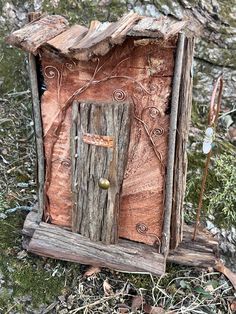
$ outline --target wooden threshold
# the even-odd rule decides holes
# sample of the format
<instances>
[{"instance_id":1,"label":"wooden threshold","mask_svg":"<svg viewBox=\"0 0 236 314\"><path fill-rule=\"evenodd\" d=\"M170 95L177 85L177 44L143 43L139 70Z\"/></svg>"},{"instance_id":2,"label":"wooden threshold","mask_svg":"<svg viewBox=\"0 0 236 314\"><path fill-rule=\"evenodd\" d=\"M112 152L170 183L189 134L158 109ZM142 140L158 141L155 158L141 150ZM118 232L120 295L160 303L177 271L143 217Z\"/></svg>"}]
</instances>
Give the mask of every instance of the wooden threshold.
<instances>
[{"instance_id":1,"label":"wooden threshold","mask_svg":"<svg viewBox=\"0 0 236 314\"><path fill-rule=\"evenodd\" d=\"M195 241L192 240L194 227L193 226L189 226L185 224L183 228L183 240L176 249L170 251L168 256L167 261L170 262L182 265L190 266L205 267L214 267L217 259L219 257L218 248L218 243L208 231L204 230L199 231Z\"/></svg>"},{"instance_id":2,"label":"wooden threshold","mask_svg":"<svg viewBox=\"0 0 236 314\"><path fill-rule=\"evenodd\" d=\"M155 248L147 245L127 240L119 240L119 244L111 244L107 245L100 242L94 242L85 237L54 225L42 222L39 224L36 223L37 213L31 211L27 217L24 224L23 233L25 237L29 241L24 241L24 247L30 252L39 255L47 257L100 267L105 267L121 271L139 273L149 273L159 276L164 274L166 261L163 255L157 252ZM196 241L192 243L192 228L185 225L184 232L184 238L182 243L177 250L170 251L167 261L174 263L191 266L209 267L215 265L215 251L217 247L217 242L211 239L203 232L200 233Z\"/></svg>"},{"instance_id":3,"label":"wooden threshold","mask_svg":"<svg viewBox=\"0 0 236 314\"><path fill-rule=\"evenodd\" d=\"M165 273L165 260L163 255L159 253L150 246L126 240L122 240L117 244L111 244L107 245L100 242L94 242L85 237L54 225L42 222L38 225L35 224L36 213L32 212L28 214L25 222L23 232L24 235L31 238L25 246L28 251L35 254L47 257L101 267L105 267L126 272L151 273L159 276Z\"/></svg>"}]
</instances>

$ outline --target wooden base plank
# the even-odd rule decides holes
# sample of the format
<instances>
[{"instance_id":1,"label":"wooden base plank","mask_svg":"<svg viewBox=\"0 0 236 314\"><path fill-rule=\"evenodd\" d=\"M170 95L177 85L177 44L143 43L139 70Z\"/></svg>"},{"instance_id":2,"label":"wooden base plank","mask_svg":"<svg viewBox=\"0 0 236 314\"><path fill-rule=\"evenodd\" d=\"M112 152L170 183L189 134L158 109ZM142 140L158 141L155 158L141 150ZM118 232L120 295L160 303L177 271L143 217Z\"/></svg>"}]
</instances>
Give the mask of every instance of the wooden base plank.
<instances>
[{"instance_id":1,"label":"wooden base plank","mask_svg":"<svg viewBox=\"0 0 236 314\"><path fill-rule=\"evenodd\" d=\"M59 227L45 223L41 223L35 231L28 247L28 251L39 255L90 265L101 267L106 267L117 270L133 272L142 272L151 273L157 275L162 275L165 271L165 263L163 255L159 254L152 249L150 250L148 246L145 250L136 243L133 243L133 246L127 245L125 239L121 245L106 245L100 242L94 242L78 234L67 231Z\"/></svg>"},{"instance_id":2,"label":"wooden base plank","mask_svg":"<svg viewBox=\"0 0 236 314\"><path fill-rule=\"evenodd\" d=\"M213 238L211 234L204 230L200 231L195 241L192 240L194 227L190 226L184 225L183 236L183 240L181 244L175 249L170 251L170 252L166 261L182 265L190 266L205 267L214 267L218 256L218 242Z\"/></svg>"},{"instance_id":3,"label":"wooden base plank","mask_svg":"<svg viewBox=\"0 0 236 314\"><path fill-rule=\"evenodd\" d=\"M30 252L42 256L101 267L105 267L121 271L140 273L150 273L159 276L165 272L165 260L163 255L158 253L154 247L144 244L120 239L118 244L112 244L106 245L100 242L93 242L87 238L54 225L41 222L40 224L36 224L37 213L31 211L27 217L24 224L23 233L27 239L31 238L30 241L24 242L25 248ZM193 227L185 225L183 241L177 249L171 251L166 261L172 263L189 266L206 267L214 267L217 257L218 242L208 233L203 231L199 232L196 241L192 242Z\"/></svg>"}]
</instances>

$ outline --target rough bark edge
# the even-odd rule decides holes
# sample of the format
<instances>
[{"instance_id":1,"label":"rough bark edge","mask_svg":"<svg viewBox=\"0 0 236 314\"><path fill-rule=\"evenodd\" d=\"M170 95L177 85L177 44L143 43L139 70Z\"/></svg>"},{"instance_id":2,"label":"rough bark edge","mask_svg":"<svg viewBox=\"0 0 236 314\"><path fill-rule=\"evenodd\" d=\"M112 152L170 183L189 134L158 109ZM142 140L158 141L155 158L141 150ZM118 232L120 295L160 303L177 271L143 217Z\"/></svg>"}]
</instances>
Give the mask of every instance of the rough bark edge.
<instances>
[{"instance_id":1,"label":"rough bark edge","mask_svg":"<svg viewBox=\"0 0 236 314\"><path fill-rule=\"evenodd\" d=\"M31 52L28 56L29 64L29 74L31 87L32 101L33 117L34 121L35 139L36 146L37 164L37 181L38 189L37 187L38 199L38 222L41 221L44 212L45 204L44 186L45 178L45 165L44 154L43 131L42 124L41 109L39 91L37 68L36 58ZM28 17L29 21L30 22L38 18L40 14L38 13L30 13Z\"/></svg>"},{"instance_id":2,"label":"rough bark edge","mask_svg":"<svg viewBox=\"0 0 236 314\"><path fill-rule=\"evenodd\" d=\"M176 138L176 145L175 160L174 171L173 202L172 206L171 229L171 234L170 245L171 249L175 249L179 244L182 240L183 230L182 231L183 223L183 204L185 192L186 185L187 167L187 145L191 115L192 99L192 85L193 81L191 72L192 68L194 45L194 38L185 38L182 75L181 82L179 102L178 119L177 131Z\"/></svg>"},{"instance_id":3,"label":"rough bark edge","mask_svg":"<svg viewBox=\"0 0 236 314\"><path fill-rule=\"evenodd\" d=\"M164 219L162 235L162 245L161 252L167 257L169 251L170 239L171 212L172 210L173 188L173 174L174 170L175 148L176 142L177 120L178 108L180 88L182 68L184 48L184 44L185 36L182 32L179 35L177 47L176 52L175 65L172 89L171 107L170 124L168 142L168 153L167 168L165 190L165 196Z\"/></svg>"},{"instance_id":4,"label":"rough bark edge","mask_svg":"<svg viewBox=\"0 0 236 314\"><path fill-rule=\"evenodd\" d=\"M121 271L144 273L151 273L155 275L160 275L164 273L165 269L165 259L163 255L156 252L155 248L147 245L126 240L120 240L118 245L106 245L93 242L88 239L59 227L45 223L36 224L37 212L30 212L27 216L24 225L23 231L25 247L28 251L41 256L98 266L105 267ZM195 242L192 241L193 227L184 225L184 238L178 249L170 251L167 262L188 266L205 267L214 267L216 261L218 257L218 242L208 233L203 230L200 231ZM82 256L81 257L80 241L86 246ZM95 248L98 254L91 259L91 251ZM123 265L118 263L121 256ZM62 246L65 253L62 252Z\"/></svg>"}]
</instances>

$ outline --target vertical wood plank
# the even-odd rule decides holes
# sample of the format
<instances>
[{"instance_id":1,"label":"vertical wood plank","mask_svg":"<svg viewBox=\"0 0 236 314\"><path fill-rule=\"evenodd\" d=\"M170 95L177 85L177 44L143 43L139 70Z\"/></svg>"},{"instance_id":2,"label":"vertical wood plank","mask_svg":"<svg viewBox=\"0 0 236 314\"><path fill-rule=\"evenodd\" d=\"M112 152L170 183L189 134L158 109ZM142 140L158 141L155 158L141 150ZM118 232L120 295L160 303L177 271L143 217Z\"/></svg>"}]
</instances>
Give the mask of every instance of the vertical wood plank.
<instances>
[{"instance_id":1,"label":"vertical wood plank","mask_svg":"<svg viewBox=\"0 0 236 314\"><path fill-rule=\"evenodd\" d=\"M38 222L41 221L43 215L45 203L44 188L45 175L44 162L44 151L43 136L42 125L41 110L40 101L38 80L36 59L34 55L30 53L28 56L29 68L29 72L31 88L32 100L32 105L34 122L35 136L36 149L37 161L37 181L38 189L37 187L38 195ZM30 13L28 16L29 23L30 22L39 17L41 13Z\"/></svg>"},{"instance_id":2,"label":"vertical wood plank","mask_svg":"<svg viewBox=\"0 0 236 314\"><path fill-rule=\"evenodd\" d=\"M171 229L171 236L170 245L171 249L175 249L179 244L182 240L183 234L183 204L185 192L186 185L187 167L187 145L189 130L191 116L192 98L192 86L193 80L191 71L193 59L194 43L194 38L186 38L184 48L184 59L181 82L179 103L177 132L176 141L175 163L174 170L173 202L172 208Z\"/></svg>"},{"instance_id":3,"label":"vertical wood plank","mask_svg":"<svg viewBox=\"0 0 236 314\"><path fill-rule=\"evenodd\" d=\"M118 236L118 215L120 203L120 195L124 172L127 160L130 129L131 117L131 107L128 103L94 104L85 103L79 104L78 111L77 138L78 136L77 159L75 169L75 183L74 194L76 194L73 222L73 231L78 232L94 241L102 241L105 243L113 243L117 242ZM109 180L110 186L108 190L102 189L99 185L99 178L104 178Z\"/></svg>"},{"instance_id":4,"label":"vertical wood plank","mask_svg":"<svg viewBox=\"0 0 236 314\"><path fill-rule=\"evenodd\" d=\"M171 213L172 208L173 190L173 178L175 155L176 134L177 126L177 119L179 99L180 88L182 68L183 59L184 45L185 36L182 32L179 35L177 48L176 53L175 65L173 83L172 88L171 111L170 124L168 142L168 150L167 171L166 175L165 196L165 200L164 219L162 237L162 248L161 250L164 255L167 256L169 251L170 237Z\"/></svg>"},{"instance_id":5,"label":"vertical wood plank","mask_svg":"<svg viewBox=\"0 0 236 314\"><path fill-rule=\"evenodd\" d=\"M78 101L73 101L72 108L72 118L71 133L70 135L71 139L70 146L71 144L70 150L71 148L71 179L72 201L73 206L72 209L72 231L76 233L76 228L75 221L76 223L77 203L77 187L76 183L77 181L76 177L77 173L76 168L78 154L77 156L78 136L77 135L78 114L78 108L79 104Z\"/></svg>"}]
</instances>

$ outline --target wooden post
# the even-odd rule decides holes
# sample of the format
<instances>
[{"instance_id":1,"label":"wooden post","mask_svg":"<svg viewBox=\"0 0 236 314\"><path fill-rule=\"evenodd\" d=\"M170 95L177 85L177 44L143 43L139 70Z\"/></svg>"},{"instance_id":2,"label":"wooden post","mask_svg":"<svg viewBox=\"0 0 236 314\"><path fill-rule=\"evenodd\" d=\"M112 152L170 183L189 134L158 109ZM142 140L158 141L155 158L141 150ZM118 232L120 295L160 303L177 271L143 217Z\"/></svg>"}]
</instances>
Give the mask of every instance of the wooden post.
<instances>
[{"instance_id":1,"label":"wooden post","mask_svg":"<svg viewBox=\"0 0 236 314\"><path fill-rule=\"evenodd\" d=\"M171 231L170 248L175 249L179 244L182 240L183 226L183 205L185 192L187 171L187 145L189 130L191 116L192 98L192 84L193 80L191 71L192 67L194 46L194 38L185 38L182 75L181 82L179 102L178 119L176 139L176 146L175 159L174 172L173 195L172 213L171 222Z\"/></svg>"},{"instance_id":2,"label":"wooden post","mask_svg":"<svg viewBox=\"0 0 236 314\"><path fill-rule=\"evenodd\" d=\"M168 255L170 242L170 232L171 216L173 193L173 177L175 157L176 132L177 128L177 119L179 99L180 88L182 68L185 35L182 33L180 33L176 53L175 66L173 82L172 88L171 111L170 123L168 143L168 152L167 171L166 178L165 199L164 220L162 236L162 248L161 250L165 257Z\"/></svg>"},{"instance_id":3,"label":"wooden post","mask_svg":"<svg viewBox=\"0 0 236 314\"><path fill-rule=\"evenodd\" d=\"M37 69L36 58L31 52L28 57L29 63L29 73L31 86L32 100L32 105L34 122L35 136L36 147L37 161L37 180L38 190L37 188L38 194L38 222L41 221L43 215L45 203L44 188L45 173L44 164L44 155L43 134L42 127L41 112L38 81ZM40 17L40 13L35 13L31 12L28 16L29 23L30 22Z\"/></svg>"},{"instance_id":4,"label":"wooden post","mask_svg":"<svg viewBox=\"0 0 236 314\"><path fill-rule=\"evenodd\" d=\"M131 105L126 103L96 104L82 103L84 104L77 104L78 112L73 104L73 119L72 136L76 138L77 144L72 144L73 149L72 153L75 157L74 149L77 145L77 159L74 165L72 184L75 186L72 188L75 202L73 212L72 230L95 241L101 241L105 243L115 243L118 239L118 217L120 201L120 195L123 177L127 161L131 118ZM77 132L75 132L74 127L77 118Z\"/></svg>"},{"instance_id":5,"label":"wooden post","mask_svg":"<svg viewBox=\"0 0 236 314\"><path fill-rule=\"evenodd\" d=\"M77 134L78 122L78 112L79 102L75 100L72 105L72 118L71 133L70 135L71 139L70 143L71 147L71 181L72 199L73 203L72 212L72 231L76 233L77 227L76 228L77 215L77 201L78 195L77 176L77 172L76 168L78 155L78 138Z\"/></svg>"}]
</instances>

